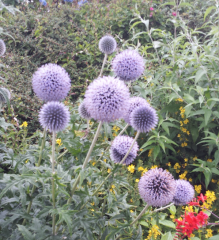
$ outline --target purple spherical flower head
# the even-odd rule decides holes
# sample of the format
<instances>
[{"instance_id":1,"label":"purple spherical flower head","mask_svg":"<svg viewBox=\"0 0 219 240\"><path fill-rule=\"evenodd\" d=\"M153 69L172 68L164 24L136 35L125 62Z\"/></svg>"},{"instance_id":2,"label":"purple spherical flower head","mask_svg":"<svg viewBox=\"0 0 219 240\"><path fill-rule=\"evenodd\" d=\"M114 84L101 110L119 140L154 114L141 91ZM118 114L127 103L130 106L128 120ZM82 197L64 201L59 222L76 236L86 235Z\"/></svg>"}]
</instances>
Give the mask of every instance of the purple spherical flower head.
<instances>
[{"instance_id":1,"label":"purple spherical flower head","mask_svg":"<svg viewBox=\"0 0 219 240\"><path fill-rule=\"evenodd\" d=\"M5 51L6 51L6 46L3 40L1 38L0 40L0 56L4 55Z\"/></svg>"},{"instance_id":2,"label":"purple spherical flower head","mask_svg":"<svg viewBox=\"0 0 219 240\"><path fill-rule=\"evenodd\" d=\"M40 67L34 74L32 79L32 83L33 89L36 94L41 100L48 101L60 101L64 99L67 95L70 89L71 85L70 83L71 81L69 76L65 69L61 67L56 64L49 63Z\"/></svg>"},{"instance_id":3,"label":"purple spherical flower head","mask_svg":"<svg viewBox=\"0 0 219 240\"><path fill-rule=\"evenodd\" d=\"M121 161L128 151L134 139L128 136L117 136L114 140L111 146L110 151L110 156L112 160L116 163L122 162ZM135 141L135 143L131 151L124 162L124 164L128 165L133 162L137 155L137 152L139 148L137 143Z\"/></svg>"},{"instance_id":4,"label":"purple spherical flower head","mask_svg":"<svg viewBox=\"0 0 219 240\"><path fill-rule=\"evenodd\" d=\"M133 111L130 116L130 122L132 127L137 131L144 132L148 132L157 125L158 121L157 113L156 112L154 108L153 108L149 105L143 105L145 106L140 106L134 110Z\"/></svg>"},{"instance_id":5,"label":"purple spherical flower head","mask_svg":"<svg viewBox=\"0 0 219 240\"><path fill-rule=\"evenodd\" d=\"M130 116L131 114L137 107L142 106L150 106L148 102L143 98L139 97L133 97L129 99L129 108L124 117L124 120L129 124L131 124L130 120Z\"/></svg>"},{"instance_id":6,"label":"purple spherical flower head","mask_svg":"<svg viewBox=\"0 0 219 240\"><path fill-rule=\"evenodd\" d=\"M114 52L117 46L116 40L111 36L109 35L105 35L107 36L103 36L100 40L99 43L99 47L100 51L106 54L110 54Z\"/></svg>"},{"instance_id":7,"label":"purple spherical flower head","mask_svg":"<svg viewBox=\"0 0 219 240\"><path fill-rule=\"evenodd\" d=\"M40 111L39 116L39 120L42 127L48 129L52 132L54 131L55 132L61 131L65 129L70 119L70 114L68 108L62 103L54 101L52 101L43 105L43 106Z\"/></svg>"},{"instance_id":8,"label":"purple spherical flower head","mask_svg":"<svg viewBox=\"0 0 219 240\"><path fill-rule=\"evenodd\" d=\"M176 180L176 191L173 199L173 203L176 205L185 205L189 202L194 198L195 194L194 188L188 181L179 179L180 180Z\"/></svg>"},{"instance_id":9,"label":"purple spherical flower head","mask_svg":"<svg viewBox=\"0 0 219 240\"><path fill-rule=\"evenodd\" d=\"M87 110L87 108L84 101L80 104L80 105L78 109L79 113L82 118L89 119L91 118L90 114Z\"/></svg>"},{"instance_id":10,"label":"purple spherical flower head","mask_svg":"<svg viewBox=\"0 0 219 240\"><path fill-rule=\"evenodd\" d=\"M93 81L88 87L85 93L85 102L87 110L95 120L106 122L110 122L123 117L127 110L128 109L129 91L124 82L109 76L107 77L104 76Z\"/></svg>"},{"instance_id":11,"label":"purple spherical flower head","mask_svg":"<svg viewBox=\"0 0 219 240\"><path fill-rule=\"evenodd\" d=\"M115 57L112 63L112 68L116 75L122 80L128 82L134 81L136 80L143 74L144 70L144 66L145 66L143 57L141 57L137 51L128 49L122 52Z\"/></svg>"},{"instance_id":12,"label":"purple spherical flower head","mask_svg":"<svg viewBox=\"0 0 219 240\"><path fill-rule=\"evenodd\" d=\"M150 205L156 207L161 207L166 205L172 201L175 194L176 188L176 183L172 175L168 172L167 171L160 168L156 168L150 170L143 175L140 179L138 186L140 195L142 199Z\"/></svg>"}]
</instances>

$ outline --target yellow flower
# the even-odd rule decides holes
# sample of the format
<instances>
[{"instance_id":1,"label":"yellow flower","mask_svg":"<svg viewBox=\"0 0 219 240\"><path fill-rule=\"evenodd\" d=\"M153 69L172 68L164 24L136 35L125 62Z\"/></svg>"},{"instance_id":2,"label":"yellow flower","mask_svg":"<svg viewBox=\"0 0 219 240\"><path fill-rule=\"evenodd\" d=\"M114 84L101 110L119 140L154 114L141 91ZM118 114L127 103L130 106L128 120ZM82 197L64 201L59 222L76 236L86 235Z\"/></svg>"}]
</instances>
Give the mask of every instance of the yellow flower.
<instances>
[{"instance_id":1,"label":"yellow flower","mask_svg":"<svg viewBox=\"0 0 219 240\"><path fill-rule=\"evenodd\" d=\"M217 183L217 180L212 179L211 181L214 183Z\"/></svg>"},{"instance_id":2,"label":"yellow flower","mask_svg":"<svg viewBox=\"0 0 219 240\"><path fill-rule=\"evenodd\" d=\"M181 120L180 122L180 126L183 126L183 122Z\"/></svg>"},{"instance_id":3,"label":"yellow flower","mask_svg":"<svg viewBox=\"0 0 219 240\"><path fill-rule=\"evenodd\" d=\"M186 131L187 135L190 135L190 132L188 131Z\"/></svg>"},{"instance_id":4,"label":"yellow flower","mask_svg":"<svg viewBox=\"0 0 219 240\"><path fill-rule=\"evenodd\" d=\"M184 147L184 143L182 143L181 146Z\"/></svg>"},{"instance_id":5,"label":"yellow flower","mask_svg":"<svg viewBox=\"0 0 219 240\"><path fill-rule=\"evenodd\" d=\"M94 211L94 209L91 209L91 211Z\"/></svg>"},{"instance_id":6,"label":"yellow flower","mask_svg":"<svg viewBox=\"0 0 219 240\"><path fill-rule=\"evenodd\" d=\"M26 165L29 161L29 159L28 159L25 161Z\"/></svg>"},{"instance_id":7,"label":"yellow flower","mask_svg":"<svg viewBox=\"0 0 219 240\"><path fill-rule=\"evenodd\" d=\"M189 178L189 181L192 182L192 178Z\"/></svg>"},{"instance_id":8,"label":"yellow flower","mask_svg":"<svg viewBox=\"0 0 219 240\"><path fill-rule=\"evenodd\" d=\"M182 116L180 117L185 118L185 115L183 114L180 115Z\"/></svg>"},{"instance_id":9,"label":"yellow flower","mask_svg":"<svg viewBox=\"0 0 219 240\"><path fill-rule=\"evenodd\" d=\"M207 162L212 162L212 159L207 159Z\"/></svg>"},{"instance_id":10,"label":"yellow flower","mask_svg":"<svg viewBox=\"0 0 219 240\"><path fill-rule=\"evenodd\" d=\"M179 138L182 136L179 134L176 136Z\"/></svg>"},{"instance_id":11,"label":"yellow flower","mask_svg":"<svg viewBox=\"0 0 219 240\"><path fill-rule=\"evenodd\" d=\"M193 159L194 162L197 158L197 157L196 155Z\"/></svg>"},{"instance_id":12,"label":"yellow flower","mask_svg":"<svg viewBox=\"0 0 219 240\"><path fill-rule=\"evenodd\" d=\"M133 202L132 198L131 200L130 198L130 202Z\"/></svg>"},{"instance_id":13,"label":"yellow flower","mask_svg":"<svg viewBox=\"0 0 219 240\"><path fill-rule=\"evenodd\" d=\"M90 204L92 205L93 207L95 203L94 202Z\"/></svg>"},{"instance_id":14,"label":"yellow flower","mask_svg":"<svg viewBox=\"0 0 219 240\"><path fill-rule=\"evenodd\" d=\"M154 165L150 168L153 169L158 168L158 166L156 165Z\"/></svg>"},{"instance_id":15,"label":"yellow flower","mask_svg":"<svg viewBox=\"0 0 219 240\"><path fill-rule=\"evenodd\" d=\"M145 168L142 173L141 176L143 176L145 172L149 171L147 170L149 169Z\"/></svg>"},{"instance_id":16,"label":"yellow flower","mask_svg":"<svg viewBox=\"0 0 219 240\"><path fill-rule=\"evenodd\" d=\"M150 149L148 155L149 158L152 154L153 149Z\"/></svg>"},{"instance_id":17,"label":"yellow flower","mask_svg":"<svg viewBox=\"0 0 219 240\"><path fill-rule=\"evenodd\" d=\"M25 129L28 125L28 124L25 120L22 124L22 125L19 126L21 127L25 127Z\"/></svg>"},{"instance_id":18,"label":"yellow flower","mask_svg":"<svg viewBox=\"0 0 219 240\"><path fill-rule=\"evenodd\" d=\"M135 167L132 163L131 165L129 165L127 169L129 169L127 170L131 172L129 173L134 173L135 169Z\"/></svg>"},{"instance_id":19,"label":"yellow flower","mask_svg":"<svg viewBox=\"0 0 219 240\"><path fill-rule=\"evenodd\" d=\"M61 140L62 139L56 139L56 143L60 146L62 145Z\"/></svg>"},{"instance_id":20,"label":"yellow flower","mask_svg":"<svg viewBox=\"0 0 219 240\"><path fill-rule=\"evenodd\" d=\"M168 161L167 166L171 166L171 163L169 162Z\"/></svg>"},{"instance_id":21,"label":"yellow flower","mask_svg":"<svg viewBox=\"0 0 219 240\"><path fill-rule=\"evenodd\" d=\"M190 121L187 119L186 119L182 122L185 124L186 124Z\"/></svg>"},{"instance_id":22,"label":"yellow flower","mask_svg":"<svg viewBox=\"0 0 219 240\"><path fill-rule=\"evenodd\" d=\"M176 101L183 102L183 99L179 98L177 99L176 100Z\"/></svg>"},{"instance_id":23,"label":"yellow flower","mask_svg":"<svg viewBox=\"0 0 219 240\"><path fill-rule=\"evenodd\" d=\"M107 172L110 173L111 171L111 169L108 169Z\"/></svg>"},{"instance_id":24,"label":"yellow flower","mask_svg":"<svg viewBox=\"0 0 219 240\"><path fill-rule=\"evenodd\" d=\"M176 217L174 215L170 215L170 218L173 219Z\"/></svg>"},{"instance_id":25,"label":"yellow flower","mask_svg":"<svg viewBox=\"0 0 219 240\"><path fill-rule=\"evenodd\" d=\"M186 206L185 209L185 211L189 212L193 212L193 206Z\"/></svg>"},{"instance_id":26,"label":"yellow flower","mask_svg":"<svg viewBox=\"0 0 219 240\"><path fill-rule=\"evenodd\" d=\"M94 160L92 163L93 167L96 163Z\"/></svg>"},{"instance_id":27,"label":"yellow flower","mask_svg":"<svg viewBox=\"0 0 219 240\"><path fill-rule=\"evenodd\" d=\"M111 134L115 137L118 135L115 133Z\"/></svg>"},{"instance_id":28,"label":"yellow flower","mask_svg":"<svg viewBox=\"0 0 219 240\"><path fill-rule=\"evenodd\" d=\"M138 166L138 170L139 172L144 171L144 169L141 165L139 168Z\"/></svg>"},{"instance_id":29,"label":"yellow flower","mask_svg":"<svg viewBox=\"0 0 219 240\"><path fill-rule=\"evenodd\" d=\"M151 83L150 85L151 87L154 86L154 83Z\"/></svg>"},{"instance_id":30,"label":"yellow flower","mask_svg":"<svg viewBox=\"0 0 219 240\"><path fill-rule=\"evenodd\" d=\"M139 181L139 179L137 179L134 181L138 183Z\"/></svg>"},{"instance_id":31,"label":"yellow flower","mask_svg":"<svg viewBox=\"0 0 219 240\"><path fill-rule=\"evenodd\" d=\"M212 230L210 229L206 229L207 233L206 235L205 233L205 237L208 238L209 238L213 236L212 234Z\"/></svg>"},{"instance_id":32,"label":"yellow flower","mask_svg":"<svg viewBox=\"0 0 219 240\"><path fill-rule=\"evenodd\" d=\"M143 149L138 150L141 151L143 151Z\"/></svg>"},{"instance_id":33,"label":"yellow flower","mask_svg":"<svg viewBox=\"0 0 219 240\"><path fill-rule=\"evenodd\" d=\"M200 185L195 185L194 188L195 186L195 191L199 194L201 192L202 186Z\"/></svg>"},{"instance_id":34,"label":"yellow flower","mask_svg":"<svg viewBox=\"0 0 219 240\"><path fill-rule=\"evenodd\" d=\"M179 168L180 170L181 166L178 164L180 163L176 163L174 166L174 169L178 169Z\"/></svg>"},{"instance_id":35,"label":"yellow flower","mask_svg":"<svg viewBox=\"0 0 219 240\"><path fill-rule=\"evenodd\" d=\"M106 162L108 160L105 159L102 161Z\"/></svg>"},{"instance_id":36,"label":"yellow flower","mask_svg":"<svg viewBox=\"0 0 219 240\"><path fill-rule=\"evenodd\" d=\"M152 238L152 235L154 239L157 239L158 235L162 235L161 234L159 230L159 227L157 225L153 225L155 226L152 226L151 230L148 231L149 234L148 235L146 240L148 240Z\"/></svg>"},{"instance_id":37,"label":"yellow flower","mask_svg":"<svg viewBox=\"0 0 219 240\"><path fill-rule=\"evenodd\" d=\"M111 188L114 189L115 187L115 185L112 185Z\"/></svg>"},{"instance_id":38,"label":"yellow flower","mask_svg":"<svg viewBox=\"0 0 219 240\"><path fill-rule=\"evenodd\" d=\"M184 161L187 162L188 162L188 158L185 158Z\"/></svg>"},{"instance_id":39,"label":"yellow flower","mask_svg":"<svg viewBox=\"0 0 219 240\"><path fill-rule=\"evenodd\" d=\"M181 170L176 170L176 173L179 173L180 171Z\"/></svg>"},{"instance_id":40,"label":"yellow flower","mask_svg":"<svg viewBox=\"0 0 219 240\"><path fill-rule=\"evenodd\" d=\"M131 210L129 211L132 213L135 211Z\"/></svg>"}]
</instances>

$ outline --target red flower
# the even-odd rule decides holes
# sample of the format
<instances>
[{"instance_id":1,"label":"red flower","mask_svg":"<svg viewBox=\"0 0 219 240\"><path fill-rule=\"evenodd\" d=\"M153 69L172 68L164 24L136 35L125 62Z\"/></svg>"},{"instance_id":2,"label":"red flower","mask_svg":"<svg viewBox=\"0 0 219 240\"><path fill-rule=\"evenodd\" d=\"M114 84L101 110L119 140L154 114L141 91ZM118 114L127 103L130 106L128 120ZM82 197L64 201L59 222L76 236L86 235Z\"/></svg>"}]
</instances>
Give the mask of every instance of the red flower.
<instances>
[{"instance_id":1,"label":"red flower","mask_svg":"<svg viewBox=\"0 0 219 240\"><path fill-rule=\"evenodd\" d=\"M178 14L176 12L172 12L172 15L175 16Z\"/></svg>"},{"instance_id":2,"label":"red flower","mask_svg":"<svg viewBox=\"0 0 219 240\"><path fill-rule=\"evenodd\" d=\"M198 198L198 201L202 201L204 204L205 200L207 200L207 197L205 195L204 197L202 193L201 192L200 196L196 197Z\"/></svg>"}]
</instances>

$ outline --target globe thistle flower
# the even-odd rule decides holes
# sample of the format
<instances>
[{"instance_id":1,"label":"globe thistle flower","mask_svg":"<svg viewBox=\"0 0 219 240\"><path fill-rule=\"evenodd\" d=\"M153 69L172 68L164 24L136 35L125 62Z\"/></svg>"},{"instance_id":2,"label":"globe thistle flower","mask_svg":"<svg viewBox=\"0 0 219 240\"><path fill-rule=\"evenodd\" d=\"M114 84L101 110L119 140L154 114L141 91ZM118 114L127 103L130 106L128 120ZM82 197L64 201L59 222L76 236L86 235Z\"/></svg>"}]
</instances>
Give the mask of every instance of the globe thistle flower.
<instances>
[{"instance_id":1,"label":"globe thistle flower","mask_svg":"<svg viewBox=\"0 0 219 240\"><path fill-rule=\"evenodd\" d=\"M85 102L87 110L91 114L91 118L99 121L108 122L113 121L122 117L123 117L128 108L129 93L128 89L123 82L110 76L106 77L104 76L93 81L88 87L85 93Z\"/></svg>"},{"instance_id":2,"label":"globe thistle flower","mask_svg":"<svg viewBox=\"0 0 219 240\"><path fill-rule=\"evenodd\" d=\"M71 85L70 83L71 81L68 74L65 69L61 67L56 64L49 63L40 67L34 74L32 79L32 83L33 89L36 94L41 100L48 101L60 101L64 99L67 95L70 89Z\"/></svg>"},{"instance_id":3,"label":"globe thistle flower","mask_svg":"<svg viewBox=\"0 0 219 240\"><path fill-rule=\"evenodd\" d=\"M40 3L44 6L48 5L46 4L48 3L44 0L39 0Z\"/></svg>"},{"instance_id":4,"label":"globe thistle flower","mask_svg":"<svg viewBox=\"0 0 219 240\"><path fill-rule=\"evenodd\" d=\"M158 121L157 113L156 112L154 108L153 108L149 105L143 105L145 106L140 106L134 110L133 111L130 116L130 122L132 127L136 130L142 132L148 132L157 125Z\"/></svg>"},{"instance_id":5,"label":"globe thistle flower","mask_svg":"<svg viewBox=\"0 0 219 240\"><path fill-rule=\"evenodd\" d=\"M6 95L9 100L11 97L10 91L7 89L2 87L1 89L0 87L1 92L0 90L0 103L6 103L6 100L4 95Z\"/></svg>"},{"instance_id":6,"label":"globe thistle flower","mask_svg":"<svg viewBox=\"0 0 219 240\"><path fill-rule=\"evenodd\" d=\"M133 111L133 109L134 111L137 107L147 105L145 106L150 106L147 101L143 98L139 97L133 97L129 99L129 108L124 117L124 119L129 125L131 124L130 120L130 116Z\"/></svg>"},{"instance_id":7,"label":"globe thistle flower","mask_svg":"<svg viewBox=\"0 0 219 240\"><path fill-rule=\"evenodd\" d=\"M1 38L0 41L0 56L3 56L6 50L6 46L3 40Z\"/></svg>"},{"instance_id":8,"label":"globe thistle flower","mask_svg":"<svg viewBox=\"0 0 219 240\"><path fill-rule=\"evenodd\" d=\"M134 139L128 136L124 136L124 135L122 136L117 136L114 140L111 146L110 151L110 156L112 160L116 163L120 163L123 158L126 154L131 146ZM139 148L137 143L136 141L131 151L124 162L124 164L128 165L133 162L137 155L137 152Z\"/></svg>"},{"instance_id":9,"label":"globe thistle flower","mask_svg":"<svg viewBox=\"0 0 219 240\"><path fill-rule=\"evenodd\" d=\"M39 116L39 120L42 127L48 129L52 132L56 132L64 130L68 123L70 119L70 114L67 107L62 103L54 101L52 101L43 105L43 106L40 111Z\"/></svg>"},{"instance_id":10,"label":"globe thistle flower","mask_svg":"<svg viewBox=\"0 0 219 240\"><path fill-rule=\"evenodd\" d=\"M166 205L172 201L175 194L176 188L176 183L171 173L167 172L167 171L160 168L156 168L150 170L143 175L140 179L138 186L140 195L143 200L149 205L156 207L161 207Z\"/></svg>"},{"instance_id":11,"label":"globe thistle flower","mask_svg":"<svg viewBox=\"0 0 219 240\"><path fill-rule=\"evenodd\" d=\"M189 202L194 198L195 194L194 188L188 181L179 179L179 180L174 181L176 182L176 191L173 199L173 203L176 205L185 205Z\"/></svg>"},{"instance_id":12,"label":"globe thistle flower","mask_svg":"<svg viewBox=\"0 0 219 240\"><path fill-rule=\"evenodd\" d=\"M144 70L144 59L140 56L138 52L134 50L129 50L129 49L122 52L115 57L112 63L112 68L116 75L122 80L127 82L131 82L136 80L143 74Z\"/></svg>"},{"instance_id":13,"label":"globe thistle flower","mask_svg":"<svg viewBox=\"0 0 219 240\"><path fill-rule=\"evenodd\" d=\"M105 35L107 36L104 36L100 39L99 43L99 47L100 51L104 53L109 55L110 54L114 52L117 46L116 40L111 36L109 35Z\"/></svg>"},{"instance_id":14,"label":"globe thistle flower","mask_svg":"<svg viewBox=\"0 0 219 240\"><path fill-rule=\"evenodd\" d=\"M89 119L91 118L89 112L88 112L85 104L84 101L80 104L80 105L78 109L79 113L82 118Z\"/></svg>"}]
</instances>

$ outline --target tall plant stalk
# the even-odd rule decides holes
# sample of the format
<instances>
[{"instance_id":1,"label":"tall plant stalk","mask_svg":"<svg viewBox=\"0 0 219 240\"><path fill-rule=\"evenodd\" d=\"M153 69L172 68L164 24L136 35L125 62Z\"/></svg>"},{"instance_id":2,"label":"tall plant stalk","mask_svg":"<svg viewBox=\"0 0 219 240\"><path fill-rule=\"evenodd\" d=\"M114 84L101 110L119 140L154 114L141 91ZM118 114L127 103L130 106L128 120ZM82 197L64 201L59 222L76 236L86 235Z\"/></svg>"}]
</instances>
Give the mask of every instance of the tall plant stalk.
<instances>
[{"instance_id":1,"label":"tall plant stalk","mask_svg":"<svg viewBox=\"0 0 219 240\"><path fill-rule=\"evenodd\" d=\"M102 126L102 121L100 121L96 132L93 140L89 150L86 157L82 167L82 170L84 170L89 160L91 154L96 142L100 132L100 130ZM72 199L72 197L80 180L81 175L80 173L75 181L71 191L71 197L69 198L67 203L70 204Z\"/></svg>"},{"instance_id":2,"label":"tall plant stalk","mask_svg":"<svg viewBox=\"0 0 219 240\"><path fill-rule=\"evenodd\" d=\"M45 145L46 135L46 128L44 128L43 135L43 137L40 150L39 157L37 165L37 167L39 167L41 163L42 159L43 150ZM28 205L27 210L27 214L29 214L31 209L32 204L32 200L31 200ZM31 191L30 196L31 198L36 189L36 186L33 186L32 190ZM26 223L26 219L24 219L22 223L22 225L25 225Z\"/></svg>"},{"instance_id":3,"label":"tall plant stalk","mask_svg":"<svg viewBox=\"0 0 219 240\"><path fill-rule=\"evenodd\" d=\"M55 186L54 177L53 177L55 173L55 141L56 135L54 131L52 134L52 198L53 206L53 210L55 210ZM55 215L53 212L52 219L52 230L54 236L55 234Z\"/></svg>"}]
</instances>

